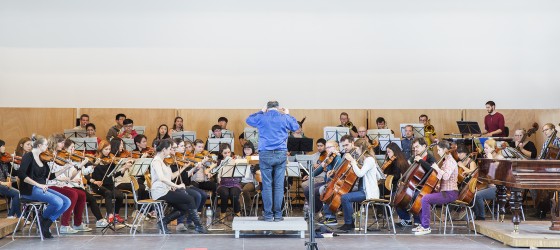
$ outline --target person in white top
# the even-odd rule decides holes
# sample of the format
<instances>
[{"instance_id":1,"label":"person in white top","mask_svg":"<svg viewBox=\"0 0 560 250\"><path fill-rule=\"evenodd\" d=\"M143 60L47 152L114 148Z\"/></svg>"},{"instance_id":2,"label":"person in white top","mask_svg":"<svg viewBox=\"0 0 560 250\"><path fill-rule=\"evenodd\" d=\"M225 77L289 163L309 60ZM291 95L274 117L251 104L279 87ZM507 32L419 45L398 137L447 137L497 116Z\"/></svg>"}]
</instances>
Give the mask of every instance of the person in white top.
<instances>
[{"instance_id":1,"label":"person in white top","mask_svg":"<svg viewBox=\"0 0 560 250\"><path fill-rule=\"evenodd\" d=\"M196 203L193 197L188 195L186 192L179 191L178 189L185 189L184 183L176 184L171 180L178 177L185 168L179 171L172 172L171 168L164 163L163 159L170 155L172 142L168 139L164 139L157 143L156 151L157 153L152 162L150 169L152 180L152 186L151 190L152 198L156 200L163 200L173 207L172 212L167 215L162 219L162 223L158 223L159 231L169 234L170 232L167 226L170 222L178 218L182 215L187 215L191 221L193 221L195 225L195 231L199 233L207 233L206 228L202 226L197 211Z\"/></svg>"},{"instance_id":2,"label":"person in white top","mask_svg":"<svg viewBox=\"0 0 560 250\"><path fill-rule=\"evenodd\" d=\"M344 225L338 228L341 230L347 231L348 230L354 229L355 225L352 217L353 211L352 203L359 202L369 199L374 199L379 198L379 193L378 180L382 178L380 171L377 170L379 167L374 157L375 155L370 144L366 139L360 138L354 142L355 150L355 154L362 155L358 161L351 156L351 154L345 154L344 158L349 161L357 177L359 177L358 182L358 191L350 192L341 196L341 205L343 209L344 217Z\"/></svg>"}]
</instances>

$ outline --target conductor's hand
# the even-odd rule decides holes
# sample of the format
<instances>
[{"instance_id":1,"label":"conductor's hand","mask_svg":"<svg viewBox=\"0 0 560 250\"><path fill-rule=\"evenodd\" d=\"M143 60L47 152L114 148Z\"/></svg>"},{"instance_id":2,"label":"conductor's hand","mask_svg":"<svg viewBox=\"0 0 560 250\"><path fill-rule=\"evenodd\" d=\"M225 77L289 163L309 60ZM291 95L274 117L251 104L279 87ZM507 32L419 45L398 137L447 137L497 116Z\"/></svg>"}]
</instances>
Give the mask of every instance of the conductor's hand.
<instances>
[{"instance_id":1,"label":"conductor's hand","mask_svg":"<svg viewBox=\"0 0 560 250\"><path fill-rule=\"evenodd\" d=\"M263 113L267 112L267 106L266 106L261 109L261 110Z\"/></svg>"}]
</instances>

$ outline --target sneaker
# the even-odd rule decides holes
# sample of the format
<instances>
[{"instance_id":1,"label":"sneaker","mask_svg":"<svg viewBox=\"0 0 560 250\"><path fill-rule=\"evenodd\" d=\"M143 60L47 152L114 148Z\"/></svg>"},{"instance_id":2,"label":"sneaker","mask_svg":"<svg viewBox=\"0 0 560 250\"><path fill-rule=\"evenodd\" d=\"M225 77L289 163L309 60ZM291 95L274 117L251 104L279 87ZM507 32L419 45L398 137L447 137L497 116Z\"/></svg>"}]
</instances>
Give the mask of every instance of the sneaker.
<instances>
[{"instance_id":1,"label":"sneaker","mask_svg":"<svg viewBox=\"0 0 560 250\"><path fill-rule=\"evenodd\" d=\"M122 223L124 223L125 220L121 217L120 216L119 214L115 214L115 216L114 216L117 221L117 222Z\"/></svg>"},{"instance_id":2,"label":"sneaker","mask_svg":"<svg viewBox=\"0 0 560 250\"><path fill-rule=\"evenodd\" d=\"M431 233L431 229L429 228L423 228L421 225L415 233L415 235L422 235L429 234Z\"/></svg>"},{"instance_id":3,"label":"sneaker","mask_svg":"<svg viewBox=\"0 0 560 250\"><path fill-rule=\"evenodd\" d=\"M456 220L464 220L465 216L466 216L468 211L466 210L468 209L464 209L462 210L456 214L455 218L453 219Z\"/></svg>"},{"instance_id":4,"label":"sneaker","mask_svg":"<svg viewBox=\"0 0 560 250\"><path fill-rule=\"evenodd\" d=\"M148 213L147 216L147 217L152 218L156 218L157 216L157 215L156 211L152 211Z\"/></svg>"},{"instance_id":5,"label":"sneaker","mask_svg":"<svg viewBox=\"0 0 560 250\"><path fill-rule=\"evenodd\" d=\"M181 232L188 231L188 228L184 225L186 224L180 223L178 225L177 223L176 230L176 231Z\"/></svg>"},{"instance_id":6,"label":"sneaker","mask_svg":"<svg viewBox=\"0 0 560 250\"><path fill-rule=\"evenodd\" d=\"M265 216L259 216L258 219L260 221L272 222L275 220L272 218L268 219L268 218L263 217Z\"/></svg>"},{"instance_id":7,"label":"sneaker","mask_svg":"<svg viewBox=\"0 0 560 250\"><path fill-rule=\"evenodd\" d=\"M419 229L424 228L420 225L419 225L415 227L410 231L414 232L417 232Z\"/></svg>"},{"instance_id":8,"label":"sneaker","mask_svg":"<svg viewBox=\"0 0 560 250\"><path fill-rule=\"evenodd\" d=\"M19 219L15 216L8 216L7 219Z\"/></svg>"},{"instance_id":9,"label":"sneaker","mask_svg":"<svg viewBox=\"0 0 560 250\"><path fill-rule=\"evenodd\" d=\"M352 223L353 224L345 224L337 229L344 231L349 231L354 229L355 227L356 226Z\"/></svg>"},{"instance_id":10,"label":"sneaker","mask_svg":"<svg viewBox=\"0 0 560 250\"><path fill-rule=\"evenodd\" d=\"M69 226L61 226L60 229L60 233L63 234L74 234L78 232L78 231Z\"/></svg>"},{"instance_id":11,"label":"sneaker","mask_svg":"<svg viewBox=\"0 0 560 250\"><path fill-rule=\"evenodd\" d=\"M109 215L109 216L107 220L109 224L113 223L114 219L114 215Z\"/></svg>"},{"instance_id":12,"label":"sneaker","mask_svg":"<svg viewBox=\"0 0 560 250\"><path fill-rule=\"evenodd\" d=\"M280 218L274 218L274 222L279 222L284 221L284 218L282 217L278 217Z\"/></svg>"},{"instance_id":13,"label":"sneaker","mask_svg":"<svg viewBox=\"0 0 560 250\"><path fill-rule=\"evenodd\" d=\"M93 230L86 225L87 224L82 223L81 225L77 226L76 227L74 224L73 229L77 231L88 232Z\"/></svg>"},{"instance_id":14,"label":"sneaker","mask_svg":"<svg viewBox=\"0 0 560 250\"><path fill-rule=\"evenodd\" d=\"M318 223L322 225L334 226L338 225L338 223L336 219L337 218L325 218L322 222Z\"/></svg>"},{"instance_id":15,"label":"sneaker","mask_svg":"<svg viewBox=\"0 0 560 250\"><path fill-rule=\"evenodd\" d=\"M411 220L401 220L400 223L399 223L395 225L402 228L406 227L409 227L413 225L413 224Z\"/></svg>"},{"instance_id":16,"label":"sneaker","mask_svg":"<svg viewBox=\"0 0 560 250\"><path fill-rule=\"evenodd\" d=\"M96 223L96 228L103 228L107 226L109 224L107 220L103 218L103 219L98 220Z\"/></svg>"}]
</instances>

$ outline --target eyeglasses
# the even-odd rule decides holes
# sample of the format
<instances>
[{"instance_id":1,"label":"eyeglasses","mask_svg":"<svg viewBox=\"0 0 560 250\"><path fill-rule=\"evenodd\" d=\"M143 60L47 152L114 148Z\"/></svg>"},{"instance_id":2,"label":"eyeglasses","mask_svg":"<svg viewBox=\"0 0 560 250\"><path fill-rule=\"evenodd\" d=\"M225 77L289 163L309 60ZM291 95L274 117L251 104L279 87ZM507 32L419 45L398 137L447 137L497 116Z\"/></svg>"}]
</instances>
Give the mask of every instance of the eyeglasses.
<instances>
[{"instance_id":1,"label":"eyeglasses","mask_svg":"<svg viewBox=\"0 0 560 250\"><path fill-rule=\"evenodd\" d=\"M341 144L342 147L347 147L351 144Z\"/></svg>"},{"instance_id":2,"label":"eyeglasses","mask_svg":"<svg viewBox=\"0 0 560 250\"><path fill-rule=\"evenodd\" d=\"M334 146L328 146L325 148L334 148Z\"/></svg>"},{"instance_id":3,"label":"eyeglasses","mask_svg":"<svg viewBox=\"0 0 560 250\"><path fill-rule=\"evenodd\" d=\"M518 134L514 135L515 136L517 136L520 137L524 135L516 135Z\"/></svg>"},{"instance_id":4,"label":"eyeglasses","mask_svg":"<svg viewBox=\"0 0 560 250\"><path fill-rule=\"evenodd\" d=\"M550 130L548 127L547 129L543 129L542 131L543 133Z\"/></svg>"}]
</instances>

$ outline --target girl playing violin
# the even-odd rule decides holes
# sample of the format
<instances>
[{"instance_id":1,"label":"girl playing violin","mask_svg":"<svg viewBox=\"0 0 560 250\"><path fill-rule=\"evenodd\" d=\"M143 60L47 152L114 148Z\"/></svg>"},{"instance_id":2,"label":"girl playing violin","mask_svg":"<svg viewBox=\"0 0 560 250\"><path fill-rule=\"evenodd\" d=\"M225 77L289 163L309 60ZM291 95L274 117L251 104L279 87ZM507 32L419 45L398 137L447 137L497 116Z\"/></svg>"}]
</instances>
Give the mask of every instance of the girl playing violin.
<instances>
[{"instance_id":1,"label":"girl playing violin","mask_svg":"<svg viewBox=\"0 0 560 250\"><path fill-rule=\"evenodd\" d=\"M21 162L22 157L25 153L30 152L31 152L32 148L32 140L28 137L24 137L19 140L19 141L16 148L14 158L14 162L13 166L14 170L18 170Z\"/></svg>"},{"instance_id":2,"label":"girl playing violin","mask_svg":"<svg viewBox=\"0 0 560 250\"><path fill-rule=\"evenodd\" d=\"M236 216L240 216L240 208L239 197L241 193L241 177L218 177L219 181L219 185L217 191L221 198L220 211L220 219L226 218L226 213L228 202L230 199L233 206L234 212ZM232 157L232 153L229 144L221 144L219 151L218 166L223 166L227 165L229 161L234 161Z\"/></svg>"},{"instance_id":3,"label":"girl playing violin","mask_svg":"<svg viewBox=\"0 0 560 250\"><path fill-rule=\"evenodd\" d=\"M459 157L459 161L457 163L462 172L462 177L465 177L474 172L477 168L476 162L472 159L471 155L470 158L467 150L465 146L461 145L460 144L457 148L457 153Z\"/></svg>"},{"instance_id":4,"label":"girl playing violin","mask_svg":"<svg viewBox=\"0 0 560 250\"><path fill-rule=\"evenodd\" d=\"M0 162L0 194L5 197L9 197L11 200L7 218L10 219L19 218L21 215L20 202L19 198L20 194L18 190L12 187L12 170L11 166L10 161L6 162ZM3 155L8 154L4 151L6 151L5 142L2 140L0 140L0 154Z\"/></svg>"},{"instance_id":5,"label":"girl playing violin","mask_svg":"<svg viewBox=\"0 0 560 250\"><path fill-rule=\"evenodd\" d=\"M115 177L115 187L120 190L125 190L131 192L133 188L131 182L129 168L125 168L127 169L123 169L123 174ZM123 140L118 138L111 140L111 153L116 156L128 157L127 152L125 149ZM149 193L145 185L145 179L144 175L141 175L137 177L138 181L139 188L137 194L139 199L149 199ZM141 151L134 151L136 156L141 154L139 153L143 150L142 145L146 145L146 137L143 135L139 135L133 140L142 142L140 143L136 143L137 147ZM145 153L139 157L144 158L149 154Z\"/></svg>"},{"instance_id":6,"label":"girl playing violin","mask_svg":"<svg viewBox=\"0 0 560 250\"><path fill-rule=\"evenodd\" d=\"M167 226L170 222L179 218L182 214L187 216L195 223L195 231L199 233L207 233L206 228L201 223L196 208L194 199L185 192L177 190L185 188L184 184L175 184L172 180L173 178L177 178L180 173L178 172L172 172L170 168L162 160L170 155L171 148L171 144L170 140L161 140L156 148L157 155L155 155L150 167L150 171L153 182L151 190L153 199L164 200L174 209L162 219L162 223L158 223L158 226L161 232L170 233Z\"/></svg>"},{"instance_id":7,"label":"girl playing violin","mask_svg":"<svg viewBox=\"0 0 560 250\"><path fill-rule=\"evenodd\" d=\"M56 220L70 207L71 203L70 199L64 195L50 188L46 185L47 177L49 174L48 166L40 159L40 154L44 152L48 149L48 143L47 139L41 136L37 136L35 142L34 141L32 151L23 155L21 166L18 172L18 176L21 181L20 185L21 197L29 200L45 202L48 204L42 214L40 220L41 231L44 238L53 238L53 237L49 229L53 222Z\"/></svg>"},{"instance_id":8,"label":"girl playing violin","mask_svg":"<svg viewBox=\"0 0 560 250\"><path fill-rule=\"evenodd\" d=\"M194 198L195 204L199 213L201 213L205 203L208 197L205 191L190 185L190 178L193 174L193 172L198 170L203 171L199 168L192 168L191 171L184 171L189 166L185 165L181 171L179 176L175 179L175 183L179 184L183 183L186 188L184 189L186 193L190 196ZM174 139L171 149L170 157L174 157L178 160L183 160L186 158L185 151L185 142L179 138ZM176 227L176 231L187 231L189 226L193 223L186 216L182 216L178 218L178 223ZM175 172L180 170L178 164L171 164L170 166L172 171Z\"/></svg>"},{"instance_id":9,"label":"girl playing violin","mask_svg":"<svg viewBox=\"0 0 560 250\"><path fill-rule=\"evenodd\" d=\"M211 191L212 193L211 197L213 197L216 192L217 187L217 183L209 180L212 174L205 174L205 171L197 171L191 178L192 181L191 184L199 189ZM204 143L201 139L196 139L194 143L194 148L193 155L200 155L205 152L204 147ZM196 167L204 169L206 164L211 162L209 156L204 156L199 163L194 166Z\"/></svg>"},{"instance_id":10,"label":"girl playing violin","mask_svg":"<svg viewBox=\"0 0 560 250\"><path fill-rule=\"evenodd\" d=\"M95 167L90 180L90 185L93 191L98 194L103 196L105 199L105 204L108 215L107 223L112 223L115 219L120 223L124 223L124 219L118 214L123 204L124 196L120 190L115 188L113 177L114 176L122 176L126 170L130 169L132 165L130 161L126 163L120 171L116 171L113 176L107 176L109 174L114 170L116 164L113 160L103 161L104 158L114 159L115 155L123 146L122 140L118 138L113 138L110 143L105 140L102 140L98 147L97 157L102 158L102 162L97 166ZM113 198L116 201L113 203Z\"/></svg>"},{"instance_id":11,"label":"girl playing violin","mask_svg":"<svg viewBox=\"0 0 560 250\"><path fill-rule=\"evenodd\" d=\"M446 157L441 168L435 163L430 166L436 171L438 179L440 179L440 191L423 196L421 200L422 207L421 210L421 225L411 230L417 235L422 235L431 233L430 224L431 205L438 204L444 204L455 201L457 199L458 195L457 179L458 173L457 163L449 151L451 147L450 143L447 141L439 141L437 145L437 151L440 157Z\"/></svg>"},{"instance_id":12,"label":"girl playing violin","mask_svg":"<svg viewBox=\"0 0 560 250\"><path fill-rule=\"evenodd\" d=\"M48 145L49 151L54 155L53 160L47 163L50 168L50 175L52 178L47 181L47 185L52 189L68 197L71 202L69 209L64 212L61 218L61 224L60 233L67 234L73 234L79 231L90 231L93 230L82 223L83 214L86 200L86 196L84 191L73 188L75 184L72 180L73 177L71 173L72 169L75 167L69 159L69 157L68 152L64 150L66 146L70 146L74 143L70 140L66 140L62 134L54 134L50 136ZM62 165L56 161L54 157L59 158L68 158ZM85 159L76 167L81 168L89 161ZM69 223L73 213L74 217L74 224L71 228Z\"/></svg>"}]
</instances>

